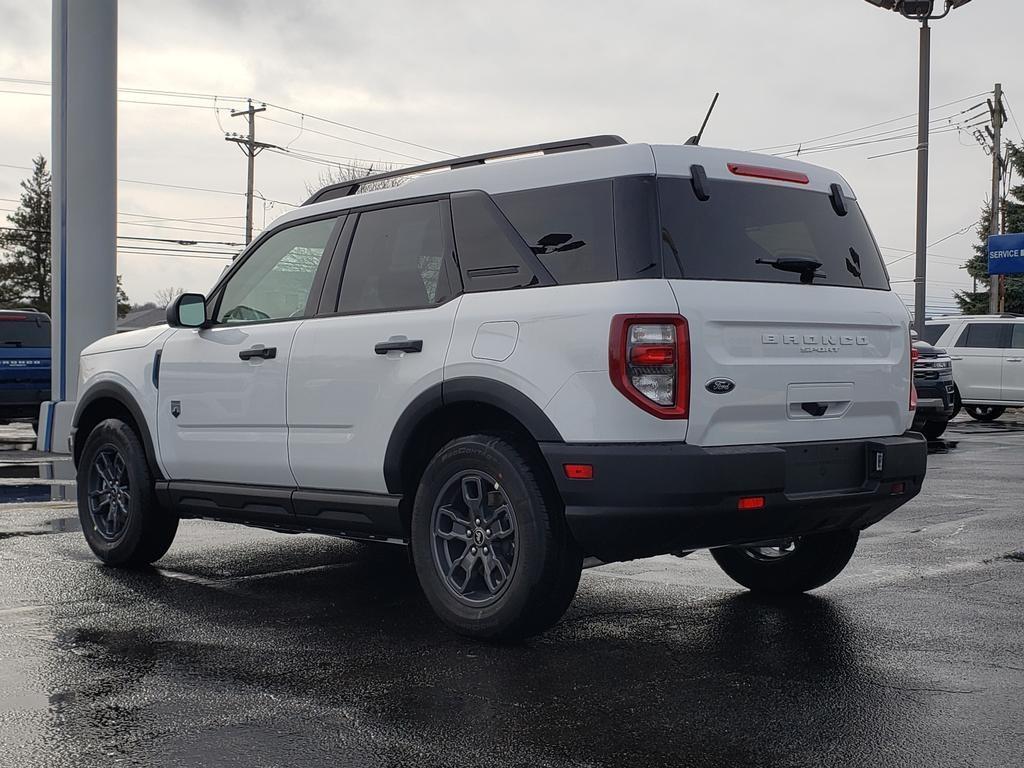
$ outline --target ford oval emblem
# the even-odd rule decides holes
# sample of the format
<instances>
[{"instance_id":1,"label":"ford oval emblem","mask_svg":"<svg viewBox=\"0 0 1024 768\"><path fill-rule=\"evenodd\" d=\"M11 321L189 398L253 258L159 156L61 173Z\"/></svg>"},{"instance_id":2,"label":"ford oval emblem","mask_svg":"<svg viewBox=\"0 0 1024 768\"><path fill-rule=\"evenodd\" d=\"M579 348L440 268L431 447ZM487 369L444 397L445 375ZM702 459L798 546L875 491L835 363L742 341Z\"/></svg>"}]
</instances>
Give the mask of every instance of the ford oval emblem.
<instances>
[{"instance_id":1,"label":"ford oval emblem","mask_svg":"<svg viewBox=\"0 0 1024 768\"><path fill-rule=\"evenodd\" d=\"M735 387L735 383L727 378L717 378L709 381L705 384L705 389L712 394L726 394L732 391Z\"/></svg>"}]
</instances>

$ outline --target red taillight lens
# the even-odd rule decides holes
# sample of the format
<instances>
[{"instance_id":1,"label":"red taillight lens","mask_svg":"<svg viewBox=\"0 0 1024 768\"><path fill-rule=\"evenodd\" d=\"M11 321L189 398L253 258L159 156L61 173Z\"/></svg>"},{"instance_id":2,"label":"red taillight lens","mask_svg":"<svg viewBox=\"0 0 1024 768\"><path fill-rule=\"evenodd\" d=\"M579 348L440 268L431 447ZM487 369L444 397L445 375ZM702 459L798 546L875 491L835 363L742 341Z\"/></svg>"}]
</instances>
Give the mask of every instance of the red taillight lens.
<instances>
[{"instance_id":1,"label":"red taillight lens","mask_svg":"<svg viewBox=\"0 0 1024 768\"><path fill-rule=\"evenodd\" d=\"M609 349L609 369L613 385L635 404L660 418L671 419L687 418L689 401L689 339L687 322L682 316L636 315L616 315L612 320Z\"/></svg>"},{"instance_id":2,"label":"red taillight lens","mask_svg":"<svg viewBox=\"0 0 1024 768\"><path fill-rule=\"evenodd\" d=\"M738 510L750 510L761 509L766 506L766 499L762 496L755 496L751 497L743 497L738 500L737 506Z\"/></svg>"},{"instance_id":3,"label":"red taillight lens","mask_svg":"<svg viewBox=\"0 0 1024 768\"><path fill-rule=\"evenodd\" d=\"M675 349L673 346L659 345L642 345L638 344L633 346L630 350L630 362L632 365L645 366L652 366L673 365L675 360Z\"/></svg>"},{"instance_id":4,"label":"red taillight lens","mask_svg":"<svg viewBox=\"0 0 1024 768\"><path fill-rule=\"evenodd\" d=\"M728 163L728 170L735 175L802 184L809 184L809 177L803 173L782 169L734 163Z\"/></svg>"}]
</instances>

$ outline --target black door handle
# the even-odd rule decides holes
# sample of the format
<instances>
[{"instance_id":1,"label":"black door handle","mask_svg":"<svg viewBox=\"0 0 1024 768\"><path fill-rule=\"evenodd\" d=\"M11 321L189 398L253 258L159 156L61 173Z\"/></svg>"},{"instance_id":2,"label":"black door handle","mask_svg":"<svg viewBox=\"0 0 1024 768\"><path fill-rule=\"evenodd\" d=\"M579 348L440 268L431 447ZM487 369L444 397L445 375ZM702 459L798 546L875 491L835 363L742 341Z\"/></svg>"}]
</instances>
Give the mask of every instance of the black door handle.
<instances>
[{"instance_id":1,"label":"black door handle","mask_svg":"<svg viewBox=\"0 0 1024 768\"><path fill-rule=\"evenodd\" d=\"M401 339L397 340L377 343L374 348L375 353L379 355L384 355L391 351L401 351L411 353L418 353L422 351L424 341L420 340Z\"/></svg>"},{"instance_id":2,"label":"black door handle","mask_svg":"<svg viewBox=\"0 0 1024 768\"><path fill-rule=\"evenodd\" d=\"M277 351L276 347L269 347L255 346L247 350L240 351L238 355L241 360L248 360L253 358L272 359L276 358Z\"/></svg>"}]
</instances>

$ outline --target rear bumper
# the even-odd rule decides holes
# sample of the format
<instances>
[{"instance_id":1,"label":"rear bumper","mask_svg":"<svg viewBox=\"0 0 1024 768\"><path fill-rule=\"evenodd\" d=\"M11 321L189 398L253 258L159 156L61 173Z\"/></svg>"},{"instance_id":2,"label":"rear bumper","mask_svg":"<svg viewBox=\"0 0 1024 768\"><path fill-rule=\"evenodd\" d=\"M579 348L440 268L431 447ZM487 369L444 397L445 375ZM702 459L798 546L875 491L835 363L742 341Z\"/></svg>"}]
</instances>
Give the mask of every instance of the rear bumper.
<instances>
[{"instance_id":1,"label":"rear bumper","mask_svg":"<svg viewBox=\"0 0 1024 768\"><path fill-rule=\"evenodd\" d=\"M705 448L679 443L645 444L540 444L562 497L569 529L587 554L608 562L692 549L761 542L832 530L865 528L886 516L919 493L927 465L926 441L917 433L874 439L791 444L714 447ZM562 466L572 464L591 464L594 478L587 480L569 480ZM762 509L738 510L738 500L750 496L764 496L765 504Z\"/></svg>"}]
</instances>

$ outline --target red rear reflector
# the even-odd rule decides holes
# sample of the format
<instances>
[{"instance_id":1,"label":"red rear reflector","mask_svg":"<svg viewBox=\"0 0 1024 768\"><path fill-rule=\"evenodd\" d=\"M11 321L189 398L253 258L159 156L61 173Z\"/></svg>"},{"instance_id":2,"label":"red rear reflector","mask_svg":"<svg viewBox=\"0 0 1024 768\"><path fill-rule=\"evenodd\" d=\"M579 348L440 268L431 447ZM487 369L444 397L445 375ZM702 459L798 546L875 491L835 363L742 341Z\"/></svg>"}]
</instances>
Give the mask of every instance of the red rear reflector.
<instances>
[{"instance_id":1,"label":"red rear reflector","mask_svg":"<svg viewBox=\"0 0 1024 768\"><path fill-rule=\"evenodd\" d=\"M809 184L809 177L803 173L781 169L743 164L729 163L727 168L735 175L803 184Z\"/></svg>"},{"instance_id":2,"label":"red rear reflector","mask_svg":"<svg viewBox=\"0 0 1024 768\"><path fill-rule=\"evenodd\" d=\"M755 496L751 497L743 497L738 500L737 506L738 510L748 510L761 509L765 507L766 501L763 496Z\"/></svg>"},{"instance_id":3,"label":"red rear reflector","mask_svg":"<svg viewBox=\"0 0 1024 768\"><path fill-rule=\"evenodd\" d=\"M564 471L567 478L571 479L588 480L593 478L593 469L592 465L584 464L564 464Z\"/></svg>"},{"instance_id":4,"label":"red rear reflector","mask_svg":"<svg viewBox=\"0 0 1024 768\"><path fill-rule=\"evenodd\" d=\"M672 365L675 360L675 350L673 346L661 345L635 345L630 350L630 363L637 365L655 366L666 365Z\"/></svg>"},{"instance_id":5,"label":"red rear reflector","mask_svg":"<svg viewBox=\"0 0 1024 768\"><path fill-rule=\"evenodd\" d=\"M894 483L891 487L891 495L902 495L906 489L906 485L902 482Z\"/></svg>"},{"instance_id":6,"label":"red rear reflector","mask_svg":"<svg viewBox=\"0 0 1024 768\"><path fill-rule=\"evenodd\" d=\"M8 315L0 314L0 320L9 321L20 321L28 319L25 315Z\"/></svg>"}]
</instances>

